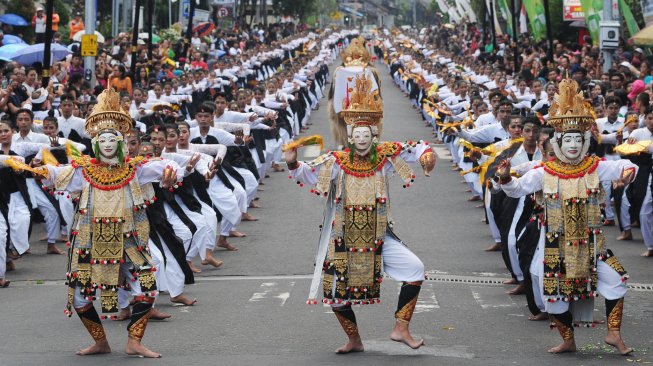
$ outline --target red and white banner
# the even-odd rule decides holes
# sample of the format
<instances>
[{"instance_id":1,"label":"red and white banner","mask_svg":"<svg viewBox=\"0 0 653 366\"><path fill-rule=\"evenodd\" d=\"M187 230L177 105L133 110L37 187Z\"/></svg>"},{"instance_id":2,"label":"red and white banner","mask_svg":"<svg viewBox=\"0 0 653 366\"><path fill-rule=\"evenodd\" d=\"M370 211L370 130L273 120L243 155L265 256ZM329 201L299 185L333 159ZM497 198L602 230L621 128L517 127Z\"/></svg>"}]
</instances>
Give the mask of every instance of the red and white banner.
<instances>
[{"instance_id":1,"label":"red and white banner","mask_svg":"<svg viewBox=\"0 0 653 366\"><path fill-rule=\"evenodd\" d=\"M563 21L571 21L584 20L584 14L582 6L580 0L563 0Z\"/></svg>"}]
</instances>

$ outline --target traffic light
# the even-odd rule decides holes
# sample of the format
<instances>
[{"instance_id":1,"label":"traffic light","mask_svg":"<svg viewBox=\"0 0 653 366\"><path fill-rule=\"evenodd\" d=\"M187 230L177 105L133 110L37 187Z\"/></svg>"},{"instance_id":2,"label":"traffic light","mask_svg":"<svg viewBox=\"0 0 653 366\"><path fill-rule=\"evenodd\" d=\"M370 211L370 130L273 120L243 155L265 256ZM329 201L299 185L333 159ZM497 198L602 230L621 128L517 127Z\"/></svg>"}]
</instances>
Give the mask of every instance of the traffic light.
<instances>
[{"instance_id":1,"label":"traffic light","mask_svg":"<svg viewBox=\"0 0 653 366\"><path fill-rule=\"evenodd\" d=\"M350 19L350 18L347 14L344 18L345 24L349 25Z\"/></svg>"}]
</instances>

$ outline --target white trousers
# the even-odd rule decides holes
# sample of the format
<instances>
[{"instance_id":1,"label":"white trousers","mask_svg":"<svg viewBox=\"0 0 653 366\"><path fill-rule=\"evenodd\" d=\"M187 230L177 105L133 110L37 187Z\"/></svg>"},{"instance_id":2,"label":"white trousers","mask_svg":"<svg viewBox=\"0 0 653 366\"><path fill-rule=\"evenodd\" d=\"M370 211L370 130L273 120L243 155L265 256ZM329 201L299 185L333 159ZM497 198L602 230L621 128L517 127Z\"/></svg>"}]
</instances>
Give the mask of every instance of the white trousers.
<instances>
[{"instance_id":1,"label":"white trousers","mask_svg":"<svg viewBox=\"0 0 653 366\"><path fill-rule=\"evenodd\" d=\"M627 287L625 282L622 282L622 279L618 272L604 262L602 261L598 261L597 266L598 279L597 284L597 290L605 299L612 300L618 299L624 297L627 291ZM569 308L569 302L561 301L557 301L552 303L548 301L545 305L546 311L550 314L560 314L566 312Z\"/></svg>"},{"instance_id":2,"label":"white trousers","mask_svg":"<svg viewBox=\"0 0 653 366\"><path fill-rule=\"evenodd\" d=\"M197 254L200 249L192 248L193 244L193 235L191 231L181 220L178 216L167 203L164 203L164 208L168 221L172 227L175 233L182 241L184 245L184 248L187 254L186 259L191 261ZM193 256L188 256L191 251L195 252Z\"/></svg>"},{"instance_id":3,"label":"white trousers","mask_svg":"<svg viewBox=\"0 0 653 366\"><path fill-rule=\"evenodd\" d=\"M259 185L254 175L248 169L233 167L243 178L245 182L245 189L247 197L247 205L249 205L256 196L258 187ZM268 164L271 164L271 159L269 163L266 160L266 166L270 167Z\"/></svg>"},{"instance_id":4,"label":"white trousers","mask_svg":"<svg viewBox=\"0 0 653 366\"><path fill-rule=\"evenodd\" d=\"M191 260L199 254L200 258L204 261L206 254L207 247L212 247L215 242L215 236L211 237L211 230L207 221L207 217L200 213L190 210L179 197L175 197L177 202L186 215L193 223L196 227L196 231L192 236L191 245L189 250L187 250L186 259Z\"/></svg>"},{"instance_id":5,"label":"white trousers","mask_svg":"<svg viewBox=\"0 0 653 366\"><path fill-rule=\"evenodd\" d=\"M217 217L215 212L212 207L200 200L196 197L200 202L202 207L201 210L202 214L204 217L209 229L209 237L213 239L207 242L205 249L211 250L211 251L215 248L215 244L216 238L219 232Z\"/></svg>"},{"instance_id":6,"label":"white trousers","mask_svg":"<svg viewBox=\"0 0 653 366\"><path fill-rule=\"evenodd\" d=\"M61 222L56 209L48 199L45 192L37 185L34 179L26 179L27 184L31 199L37 206L32 208L38 208L45 220L45 225L48 243L54 243L60 238L61 228Z\"/></svg>"},{"instance_id":7,"label":"white trousers","mask_svg":"<svg viewBox=\"0 0 653 366\"><path fill-rule=\"evenodd\" d=\"M524 276L519 263L518 253L516 248L517 240L516 226L523 212L525 196L522 196L515 211L511 225L508 235L507 245L508 249L510 262L511 264L512 270L518 281L524 281Z\"/></svg>"},{"instance_id":8,"label":"white trousers","mask_svg":"<svg viewBox=\"0 0 653 366\"><path fill-rule=\"evenodd\" d=\"M643 202L642 207L640 211L640 223L641 231L645 245L648 250L653 250L653 198L650 186L651 186L651 178L649 178L647 192Z\"/></svg>"},{"instance_id":9,"label":"white trousers","mask_svg":"<svg viewBox=\"0 0 653 366\"><path fill-rule=\"evenodd\" d=\"M611 198L612 182L610 181L601 181L601 185L602 185L605 192L605 218L608 220L614 220L615 218L614 212L611 203Z\"/></svg>"},{"instance_id":10,"label":"white trousers","mask_svg":"<svg viewBox=\"0 0 653 366\"><path fill-rule=\"evenodd\" d=\"M173 255L168 248L164 240L159 236L164 252L163 254L156 245L151 241L149 241L149 250L155 266L157 270L155 274L157 285L157 289L160 291L167 291L172 298L182 294L184 290L185 275ZM164 262L164 253L166 259Z\"/></svg>"},{"instance_id":11,"label":"white trousers","mask_svg":"<svg viewBox=\"0 0 653 366\"><path fill-rule=\"evenodd\" d=\"M485 192L485 200L484 200L487 217L490 230L495 243L501 243L501 235L493 214L490 208L491 197L491 193L489 189L486 189Z\"/></svg>"},{"instance_id":12,"label":"white trousers","mask_svg":"<svg viewBox=\"0 0 653 366\"><path fill-rule=\"evenodd\" d=\"M0 280L5 278L6 270L6 266L7 260L6 255L7 233L7 223L3 215L0 215Z\"/></svg>"},{"instance_id":13,"label":"white trousers","mask_svg":"<svg viewBox=\"0 0 653 366\"><path fill-rule=\"evenodd\" d=\"M230 231L234 230L236 225L241 222L242 214L238 202L233 192L220 181L219 178L215 177L211 181L207 190L214 205L220 212L223 218L221 222L220 235L228 236Z\"/></svg>"},{"instance_id":14,"label":"white trousers","mask_svg":"<svg viewBox=\"0 0 653 366\"><path fill-rule=\"evenodd\" d=\"M425 277L425 267L421 260L403 244L391 236L386 234L383 245L382 252L382 267L384 272L393 279L399 282L411 282L424 281ZM333 304L330 306L335 307L345 306L342 304Z\"/></svg>"},{"instance_id":15,"label":"white trousers","mask_svg":"<svg viewBox=\"0 0 653 366\"><path fill-rule=\"evenodd\" d=\"M10 195L8 213L9 211L7 222L10 231L11 243L18 253L21 254L25 253L29 248L29 228L31 216L30 211L20 192L15 192Z\"/></svg>"},{"instance_id":16,"label":"white trousers","mask_svg":"<svg viewBox=\"0 0 653 366\"><path fill-rule=\"evenodd\" d=\"M237 200L240 211L243 213L247 212L248 204L247 197L247 193L241 184L234 178L229 174L225 172L225 174L234 188L233 193Z\"/></svg>"},{"instance_id":17,"label":"white trousers","mask_svg":"<svg viewBox=\"0 0 653 366\"><path fill-rule=\"evenodd\" d=\"M62 227L61 230L61 235L68 237L70 233L74 217L74 204L69 191L57 191L55 196L59 204L60 209L65 221L67 225Z\"/></svg>"}]
</instances>

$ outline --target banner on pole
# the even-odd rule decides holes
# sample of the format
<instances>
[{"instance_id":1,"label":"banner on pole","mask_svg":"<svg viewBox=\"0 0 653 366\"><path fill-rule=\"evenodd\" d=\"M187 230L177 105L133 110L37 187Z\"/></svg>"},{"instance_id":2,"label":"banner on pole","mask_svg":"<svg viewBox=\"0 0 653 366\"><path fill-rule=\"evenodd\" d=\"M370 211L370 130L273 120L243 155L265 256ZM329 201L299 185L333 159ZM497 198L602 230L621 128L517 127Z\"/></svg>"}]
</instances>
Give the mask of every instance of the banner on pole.
<instances>
[{"instance_id":1,"label":"banner on pole","mask_svg":"<svg viewBox=\"0 0 653 366\"><path fill-rule=\"evenodd\" d=\"M603 9L603 5L602 1L586 0L581 0L581 4L584 12L586 26L589 31L594 45L597 45L599 41L600 24L601 18L601 14Z\"/></svg>"},{"instance_id":2,"label":"banner on pole","mask_svg":"<svg viewBox=\"0 0 653 366\"><path fill-rule=\"evenodd\" d=\"M538 41L545 38L546 32L546 21L543 3L542 4L542 0L532 0L528 1L524 1L524 6L528 16L530 23L533 36L536 41Z\"/></svg>"},{"instance_id":3,"label":"banner on pole","mask_svg":"<svg viewBox=\"0 0 653 366\"><path fill-rule=\"evenodd\" d=\"M573 21L584 20L584 15L582 6L580 0L563 0L563 21Z\"/></svg>"}]
</instances>

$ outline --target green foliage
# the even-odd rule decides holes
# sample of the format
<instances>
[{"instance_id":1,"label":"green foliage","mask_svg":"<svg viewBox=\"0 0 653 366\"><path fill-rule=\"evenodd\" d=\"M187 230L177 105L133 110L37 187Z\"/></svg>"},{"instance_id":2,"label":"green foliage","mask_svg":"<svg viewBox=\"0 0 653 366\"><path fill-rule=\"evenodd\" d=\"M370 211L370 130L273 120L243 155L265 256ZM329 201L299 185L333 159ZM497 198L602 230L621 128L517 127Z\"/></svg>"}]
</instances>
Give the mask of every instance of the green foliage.
<instances>
[{"instance_id":1,"label":"green foliage","mask_svg":"<svg viewBox=\"0 0 653 366\"><path fill-rule=\"evenodd\" d=\"M31 24L32 17L36 14L36 7L32 1L16 0L9 0L7 3L6 13L13 13L19 15L25 19L31 25L23 27L14 27L14 33L22 37L27 43L32 43L34 39L34 28Z\"/></svg>"},{"instance_id":2,"label":"green foliage","mask_svg":"<svg viewBox=\"0 0 653 366\"><path fill-rule=\"evenodd\" d=\"M180 25L176 24L169 28L163 29L157 34L160 36L161 40L167 40L173 43L177 42L178 40L182 38L182 30Z\"/></svg>"},{"instance_id":3,"label":"green foliage","mask_svg":"<svg viewBox=\"0 0 653 366\"><path fill-rule=\"evenodd\" d=\"M273 8L275 12L283 16L291 16L299 18L300 22L305 21L309 15L315 11L318 0L273 0Z\"/></svg>"},{"instance_id":4,"label":"green foliage","mask_svg":"<svg viewBox=\"0 0 653 366\"><path fill-rule=\"evenodd\" d=\"M646 26L643 15L641 4L641 0L625 0L626 4L630 7L632 13L635 20L641 29L642 29ZM625 22L626 21L622 22L624 29L625 27Z\"/></svg>"},{"instance_id":5,"label":"green foliage","mask_svg":"<svg viewBox=\"0 0 653 366\"><path fill-rule=\"evenodd\" d=\"M58 14L60 19L59 25L60 31L62 26L68 26L68 24L71 18L71 15L70 10L67 4L62 0L54 0L54 8L57 13Z\"/></svg>"}]
</instances>

